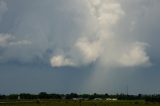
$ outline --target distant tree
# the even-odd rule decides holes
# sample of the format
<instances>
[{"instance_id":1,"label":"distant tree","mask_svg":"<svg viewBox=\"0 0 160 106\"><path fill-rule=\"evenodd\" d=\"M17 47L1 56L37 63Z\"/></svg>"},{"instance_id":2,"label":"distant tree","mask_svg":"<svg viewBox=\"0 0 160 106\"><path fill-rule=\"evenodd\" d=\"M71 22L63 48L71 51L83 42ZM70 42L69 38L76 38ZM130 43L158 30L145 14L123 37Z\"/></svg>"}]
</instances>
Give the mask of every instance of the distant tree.
<instances>
[{"instance_id":1,"label":"distant tree","mask_svg":"<svg viewBox=\"0 0 160 106\"><path fill-rule=\"evenodd\" d=\"M56 94L49 94L49 98L52 99L62 99L62 96L64 95Z\"/></svg>"},{"instance_id":2,"label":"distant tree","mask_svg":"<svg viewBox=\"0 0 160 106\"><path fill-rule=\"evenodd\" d=\"M138 98L141 99L142 98L142 94L138 94Z\"/></svg>"},{"instance_id":3,"label":"distant tree","mask_svg":"<svg viewBox=\"0 0 160 106\"><path fill-rule=\"evenodd\" d=\"M109 94L107 93L105 93L105 98L108 98L109 96Z\"/></svg>"},{"instance_id":4,"label":"distant tree","mask_svg":"<svg viewBox=\"0 0 160 106\"><path fill-rule=\"evenodd\" d=\"M21 93L20 96L21 99L37 99L38 98L37 95L26 93Z\"/></svg>"},{"instance_id":5,"label":"distant tree","mask_svg":"<svg viewBox=\"0 0 160 106\"><path fill-rule=\"evenodd\" d=\"M49 95L45 92L42 92L38 94L39 99L49 99Z\"/></svg>"},{"instance_id":6,"label":"distant tree","mask_svg":"<svg viewBox=\"0 0 160 106\"><path fill-rule=\"evenodd\" d=\"M0 99L6 99L6 95L0 95Z\"/></svg>"},{"instance_id":7,"label":"distant tree","mask_svg":"<svg viewBox=\"0 0 160 106\"><path fill-rule=\"evenodd\" d=\"M20 95L16 94L10 94L9 96L8 94L8 99L18 99L18 96Z\"/></svg>"},{"instance_id":8,"label":"distant tree","mask_svg":"<svg viewBox=\"0 0 160 106\"><path fill-rule=\"evenodd\" d=\"M160 104L160 95L153 95L151 96L146 96L145 99L146 102L159 102Z\"/></svg>"},{"instance_id":9,"label":"distant tree","mask_svg":"<svg viewBox=\"0 0 160 106\"><path fill-rule=\"evenodd\" d=\"M89 99L90 97L90 95L88 94L83 94L81 95L78 96L85 99Z\"/></svg>"},{"instance_id":10,"label":"distant tree","mask_svg":"<svg viewBox=\"0 0 160 106\"><path fill-rule=\"evenodd\" d=\"M71 99L79 97L78 96L78 94L74 93L70 93L72 94L67 94L66 97L66 99Z\"/></svg>"}]
</instances>

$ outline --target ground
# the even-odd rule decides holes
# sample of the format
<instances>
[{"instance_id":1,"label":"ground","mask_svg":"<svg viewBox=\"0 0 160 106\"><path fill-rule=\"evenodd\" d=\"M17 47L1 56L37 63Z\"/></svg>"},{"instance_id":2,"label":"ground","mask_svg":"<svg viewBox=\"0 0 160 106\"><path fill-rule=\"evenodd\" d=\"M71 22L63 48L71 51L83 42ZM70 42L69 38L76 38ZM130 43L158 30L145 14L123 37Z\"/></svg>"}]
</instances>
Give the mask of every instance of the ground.
<instances>
[{"instance_id":1,"label":"ground","mask_svg":"<svg viewBox=\"0 0 160 106\"><path fill-rule=\"evenodd\" d=\"M160 103L145 103L147 102L136 100L138 101L134 100L136 101L107 101L103 100L99 101L92 100L84 101L76 100L78 101L68 100L34 100L30 101L32 100L19 101L15 101L11 100L13 101L4 101L0 102L0 106L160 106Z\"/></svg>"}]
</instances>

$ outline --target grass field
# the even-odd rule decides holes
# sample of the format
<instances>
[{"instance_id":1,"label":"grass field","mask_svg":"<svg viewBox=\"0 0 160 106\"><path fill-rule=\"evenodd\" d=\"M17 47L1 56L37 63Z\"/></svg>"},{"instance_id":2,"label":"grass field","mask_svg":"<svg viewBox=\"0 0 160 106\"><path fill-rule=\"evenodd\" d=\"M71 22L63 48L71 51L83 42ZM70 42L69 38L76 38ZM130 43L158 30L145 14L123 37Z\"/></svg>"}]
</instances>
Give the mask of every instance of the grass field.
<instances>
[{"instance_id":1,"label":"grass field","mask_svg":"<svg viewBox=\"0 0 160 106\"><path fill-rule=\"evenodd\" d=\"M87 101L81 101L65 100L47 100L35 101L37 100L31 101L27 101L27 100L25 101L6 101L0 102L0 106L160 106L160 103L147 103L143 101L116 101L112 102L106 101L93 101L95 100Z\"/></svg>"}]
</instances>

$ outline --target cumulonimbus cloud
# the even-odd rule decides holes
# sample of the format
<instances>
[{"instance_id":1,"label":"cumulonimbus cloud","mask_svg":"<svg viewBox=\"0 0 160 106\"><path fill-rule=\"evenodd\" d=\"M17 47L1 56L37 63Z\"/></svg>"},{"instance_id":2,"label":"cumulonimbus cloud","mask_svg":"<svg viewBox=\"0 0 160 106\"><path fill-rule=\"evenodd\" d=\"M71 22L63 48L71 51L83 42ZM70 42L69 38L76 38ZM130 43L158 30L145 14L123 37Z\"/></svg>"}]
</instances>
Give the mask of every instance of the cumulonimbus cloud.
<instances>
[{"instance_id":1,"label":"cumulonimbus cloud","mask_svg":"<svg viewBox=\"0 0 160 106\"><path fill-rule=\"evenodd\" d=\"M99 59L101 59L105 65L110 64L118 65L127 67L132 66L137 66L141 65L148 64L150 63L150 59L145 50L146 46L144 43L135 41L136 42L124 42L120 40L122 39L118 39L114 38L119 35L113 31L113 27L117 25L117 24L121 19L121 18L125 17L125 12L122 8L120 3L118 1L112 0L88 0L89 11L96 20L95 25L97 25L96 34L95 34L91 36L85 35L87 36L80 36L75 44L75 46L72 51L73 51L77 50L78 52L77 57L81 56L78 59L71 56L72 54L73 53L69 54L71 58L64 58L66 54L63 54L61 59L57 59L56 60L57 56L53 56L51 60L52 67L53 66L58 66L56 67L67 66L77 66L85 64L90 64L98 60Z\"/></svg>"},{"instance_id":2,"label":"cumulonimbus cloud","mask_svg":"<svg viewBox=\"0 0 160 106\"><path fill-rule=\"evenodd\" d=\"M16 6L13 6L11 1L1 1L0 4L0 11L0 17L2 17L3 24L8 22L9 18L3 20L3 16L6 11L7 17L12 16L13 25L5 24L6 28L4 32L0 32L0 48L5 48L1 54L2 59L0 59L1 62L5 61L9 61L13 59L21 62L31 62L37 59L49 63L53 67L60 67L69 66L74 67L85 66L97 62L106 66L110 66L114 65L126 67L140 66L144 65L151 64L149 55L147 54L146 50L149 44L144 41L139 40L137 36L145 36L143 35L138 35L134 36L133 34L142 34L138 32L134 32L137 25L137 17L133 19L128 15L130 15L127 9L121 0L83 0L79 1L71 0L61 2L57 1L43 0L40 1L37 0L33 1L25 1L26 3L21 2L23 9L16 9ZM11 8L6 4L10 2ZM11 15L13 9L16 13ZM30 6L24 6L29 4L33 4ZM132 23L129 27L128 23ZM127 29L122 30L123 27ZM121 30L119 33L117 29ZM16 51L23 51L20 53ZM1 24L0 27L4 27ZM137 12L138 10L134 10Z\"/></svg>"}]
</instances>

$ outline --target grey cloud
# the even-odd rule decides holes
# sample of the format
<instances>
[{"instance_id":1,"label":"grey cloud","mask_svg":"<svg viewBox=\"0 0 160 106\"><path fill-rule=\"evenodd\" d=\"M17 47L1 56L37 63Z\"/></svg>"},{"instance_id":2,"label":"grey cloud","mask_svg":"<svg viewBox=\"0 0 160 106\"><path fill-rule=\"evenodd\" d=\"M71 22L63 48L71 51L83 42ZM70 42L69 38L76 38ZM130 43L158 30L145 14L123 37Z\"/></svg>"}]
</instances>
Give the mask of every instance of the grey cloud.
<instances>
[{"instance_id":1,"label":"grey cloud","mask_svg":"<svg viewBox=\"0 0 160 106\"><path fill-rule=\"evenodd\" d=\"M60 67L60 62L64 66L81 66L91 64L95 62L99 62L105 65L116 64L121 65L127 62L122 61L126 55L130 61L130 59L136 62L137 67L139 62L141 64L146 64L150 63L150 57L147 52L147 46L143 45L136 45L135 48L139 48L138 51L133 51L140 54L136 55L141 57L137 58L143 60L134 60L133 57L131 48L134 49L133 45L139 42L139 44L146 43L147 45L148 41L145 37L145 31L139 29L144 25L138 21L143 20L140 13L148 14L151 12L147 10L150 10L156 12L154 4L156 2L144 1L129 1L122 0L118 1L100 0L89 1L87 0L77 1L69 0L65 4L63 0L55 1L57 0L51 1L50 0L44 1L37 1L39 0L31 1L32 0L18 2L19 0L12 1L6 0L6 4L8 5L8 14L13 14L12 11L17 12L12 16L14 20L12 27L13 28L8 29L8 33L10 33L15 37L17 42L9 43L13 46L8 48L4 51L7 56L2 56L10 61L12 56L18 60L33 62L34 58L39 58L40 60L52 65L52 66L56 66L57 63ZM19 2L21 10L16 9L16 3ZM137 5L137 8L141 9L140 11L132 6L130 4ZM20 53L16 53L19 49L23 52ZM11 51L14 51L14 54L10 54ZM14 46L21 44L23 46ZM151 17L149 16L142 16L145 17ZM5 21L3 19L3 24Z\"/></svg>"},{"instance_id":2,"label":"grey cloud","mask_svg":"<svg viewBox=\"0 0 160 106\"><path fill-rule=\"evenodd\" d=\"M3 15L8 9L7 5L5 1L0 1L0 22L2 19Z\"/></svg>"},{"instance_id":3,"label":"grey cloud","mask_svg":"<svg viewBox=\"0 0 160 106\"><path fill-rule=\"evenodd\" d=\"M145 87L149 87L151 93L160 88L157 81L159 81L159 46L160 20L159 10L160 4L159 0L90 0L16 0L2 0L0 15L1 19L0 26L0 58L1 72L0 83L4 86L2 90L10 89L10 88L18 86L17 91L23 87L26 91L31 91L30 86L36 91L39 87L43 88L45 85L45 88L40 90L48 89L63 92L75 90L94 92L98 91L109 92L116 92L117 88L121 94L121 91L127 83L131 84L133 92L139 93L143 89L145 93L149 90ZM33 78L37 84L37 85L29 80ZM56 89L51 84L57 84ZM10 80L6 79L11 76ZM71 86L67 84L71 82ZM18 80L17 76L21 77ZM26 88L26 83L28 84Z\"/></svg>"},{"instance_id":4,"label":"grey cloud","mask_svg":"<svg viewBox=\"0 0 160 106\"><path fill-rule=\"evenodd\" d=\"M18 44L31 42L31 44L29 45L20 46L16 46L8 48L7 49L5 54L9 54L5 56L2 56L7 59L8 59L8 61L12 60L12 57L16 57L14 58L18 60L28 61L32 62L35 57L41 59L41 61L49 62L49 56L51 56L51 51L53 55L54 54L58 52L56 51L65 51L62 49L70 49L73 44L77 38L81 34L83 29L85 30L85 22L82 20L86 20L87 18L85 15L84 11L86 7L85 6L82 10L79 6L82 2L75 1L71 0L66 3L65 2L65 6L62 5L64 5L63 1L49 1L51 0L45 1L32 1L30 0L26 2L19 2L18 0L14 2L16 2L21 6L23 7L22 10L17 10L16 5L16 4L11 1L7 1L8 5L10 6L8 10L8 14L9 13L15 9L16 10L14 11L18 13L13 14L14 22L12 26L14 26L7 31L10 33L15 37L18 42L16 43L9 43L12 45L16 45ZM21 53L16 53L16 51L19 51L20 49ZM29 6L29 8L26 7L27 3ZM73 3L76 5L71 6L72 4ZM9 53L13 51L12 55ZM50 54L46 54L49 52L50 50Z\"/></svg>"}]
</instances>

